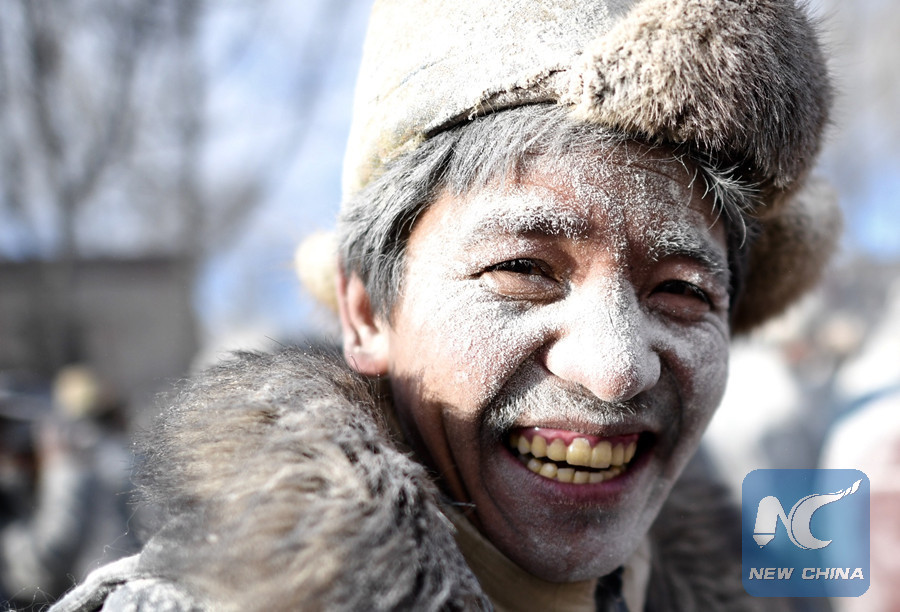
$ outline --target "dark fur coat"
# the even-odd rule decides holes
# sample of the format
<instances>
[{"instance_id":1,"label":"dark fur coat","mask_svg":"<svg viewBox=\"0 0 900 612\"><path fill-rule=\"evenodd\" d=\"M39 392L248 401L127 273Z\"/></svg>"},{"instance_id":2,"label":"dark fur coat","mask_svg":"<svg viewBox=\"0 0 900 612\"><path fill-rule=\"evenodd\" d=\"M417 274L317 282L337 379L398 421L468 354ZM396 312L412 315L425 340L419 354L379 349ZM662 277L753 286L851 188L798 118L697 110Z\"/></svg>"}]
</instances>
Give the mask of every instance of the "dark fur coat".
<instances>
[{"instance_id":1,"label":"dark fur coat","mask_svg":"<svg viewBox=\"0 0 900 612\"><path fill-rule=\"evenodd\" d=\"M146 445L142 486L147 500L161 509L160 528L139 556L100 571L56 606L59 611L106 609L160 609L164 603L178 610L462 610L491 608L454 541L451 525L439 509L439 494L423 467L396 449L381 415L371 385L350 371L339 358L287 349L275 355L244 354L193 379L177 395ZM777 601L749 597L741 587L739 521L722 490L689 473L678 485L651 533L654 556L647 605L648 610L779 610Z\"/></svg>"}]
</instances>

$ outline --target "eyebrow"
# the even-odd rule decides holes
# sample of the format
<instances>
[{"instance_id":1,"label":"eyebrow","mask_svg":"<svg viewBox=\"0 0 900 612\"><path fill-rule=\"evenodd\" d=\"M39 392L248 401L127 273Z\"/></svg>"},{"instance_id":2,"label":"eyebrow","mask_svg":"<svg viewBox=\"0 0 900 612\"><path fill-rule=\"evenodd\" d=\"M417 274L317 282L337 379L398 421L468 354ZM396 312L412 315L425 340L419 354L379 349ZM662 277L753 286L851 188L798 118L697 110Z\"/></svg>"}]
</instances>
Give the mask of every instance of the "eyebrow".
<instances>
[{"instance_id":1,"label":"eyebrow","mask_svg":"<svg viewBox=\"0 0 900 612\"><path fill-rule=\"evenodd\" d=\"M500 234L511 236L524 236L530 234L536 234L554 237L563 237L574 240L586 238L590 233L590 223L579 215L567 213L550 208L536 207L527 207L512 214L504 214L492 215L482 219L471 228L465 242L467 246L475 245L487 237L491 237Z\"/></svg>"},{"instance_id":2,"label":"eyebrow","mask_svg":"<svg viewBox=\"0 0 900 612\"><path fill-rule=\"evenodd\" d=\"M710 240L693 232L678 231L671 228L664 228L654 234L654 243L651 248L651 256L654 261L676 257L685 257L698 262L723 282L728 282L730 275L730 270L726 259Z\"/></svg>"}]
</instances>

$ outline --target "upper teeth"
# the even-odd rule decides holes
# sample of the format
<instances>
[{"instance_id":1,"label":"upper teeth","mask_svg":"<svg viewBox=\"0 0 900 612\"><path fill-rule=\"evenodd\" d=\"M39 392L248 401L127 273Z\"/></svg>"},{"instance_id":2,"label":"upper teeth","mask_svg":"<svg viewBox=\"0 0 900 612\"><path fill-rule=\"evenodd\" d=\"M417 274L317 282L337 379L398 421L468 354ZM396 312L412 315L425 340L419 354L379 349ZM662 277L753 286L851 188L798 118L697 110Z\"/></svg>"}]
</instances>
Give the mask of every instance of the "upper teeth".
<instances>
[{"instance_id":1,"label":"upper teeth","mask_svg":"<svg viewBox=\"0 0 900 612\"><path fill-rule=\"evenodd\" d=\"M621 473L625 465L634 457L637 447L637 442L623 443L613 443L603 440L593 446L587 438L577 437L567 446L562 439L557 438L548 443L547 439L537 433L529 440L526 436L513 434L510 440L511 444L523 457L529 469L545 477L566 482L587 483L601 482ZM572 466L582 466L605 472L594 472L558 466L553 463L540 461L544 457L555 462L564 462ZM524 457L531 454L531 458Z\"/></svg>"}]
</instances>

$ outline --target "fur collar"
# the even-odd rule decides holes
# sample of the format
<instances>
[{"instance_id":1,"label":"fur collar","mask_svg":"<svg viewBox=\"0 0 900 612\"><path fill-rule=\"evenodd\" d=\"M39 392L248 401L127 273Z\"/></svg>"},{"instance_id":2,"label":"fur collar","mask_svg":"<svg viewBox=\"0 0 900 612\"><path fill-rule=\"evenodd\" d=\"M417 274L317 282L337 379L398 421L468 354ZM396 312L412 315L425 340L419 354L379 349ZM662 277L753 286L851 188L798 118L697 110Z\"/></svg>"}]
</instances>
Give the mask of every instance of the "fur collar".
<instances>
[{"instance_id":1,"label":"fur collar","mask_svg":"<svg viewBox=\"0 0 900 612\"><path fill-rule=\"evenodd\" d=\"M170 403L144 448L146 459L140 480L146 498L161 510L160 529L141 553L140 572L171 581L215 610L342 610L373 609L458 610L491 609L455 542L452 525L440 510L438 493L423 467L398 450L380 413L370 384L348 370L337 355L287 350L274 355L243 354L191 380ZM773 600L754 600L743 591L740 574L739 519L732 511L723 490L710 485L700 469L694 469L681 481L651 532L653 555L647 610L727 610L778 609Z\"/></svg>"}]
</instances>

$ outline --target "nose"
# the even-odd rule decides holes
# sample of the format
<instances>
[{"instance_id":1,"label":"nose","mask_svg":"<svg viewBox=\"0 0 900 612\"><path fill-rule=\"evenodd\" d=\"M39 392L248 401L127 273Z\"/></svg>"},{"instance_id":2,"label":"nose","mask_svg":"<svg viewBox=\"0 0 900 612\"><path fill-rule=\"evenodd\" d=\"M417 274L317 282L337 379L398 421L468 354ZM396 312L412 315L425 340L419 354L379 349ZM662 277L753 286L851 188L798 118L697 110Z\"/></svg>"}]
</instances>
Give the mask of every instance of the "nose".
<instances>
[{"instance_id":1,"label":"nose","mask_svg":"<svg viewBox=\"0 0 900 612\"><path fill-rule=\"evenodd\" d=\"M652 347L649 323L638 306L635 294L623 287L604 298L596 296L577 306L570 308L558 335L545 352L545 365L550 372L561 379L579 384L604 401L626 401L655 386L660 376L660 357Z\"/></svg>"}]
</instances>

